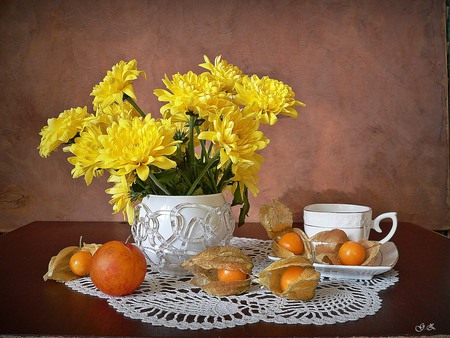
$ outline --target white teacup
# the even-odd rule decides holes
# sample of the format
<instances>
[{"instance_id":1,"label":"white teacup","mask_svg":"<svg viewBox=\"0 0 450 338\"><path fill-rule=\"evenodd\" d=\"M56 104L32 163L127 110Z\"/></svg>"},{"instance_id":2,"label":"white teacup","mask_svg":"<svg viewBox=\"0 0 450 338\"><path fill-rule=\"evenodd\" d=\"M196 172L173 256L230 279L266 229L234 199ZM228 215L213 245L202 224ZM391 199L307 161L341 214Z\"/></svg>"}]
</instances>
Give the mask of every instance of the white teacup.
<instances>
[{"instance_id":1,"label":"white teacup","mask_svg":"<svg viewBox=\"0 0 450 338\"><path fill-rule=\"evenodd\" d=\"M379 242L383 244L389 241L394 234L397 228L397 212L390 212L381 214L372 221L372 209L367 206L344 204L315 204L304 207L304 226L305 232L310 238L319 232L335 229L340 229L345 232L350 240L357 241L363 239L368 240L371 228L380 233L382 232L379 225L380 221L388 218L392 220L392 227L389 233Z\"/></svg>"}]
</instances>

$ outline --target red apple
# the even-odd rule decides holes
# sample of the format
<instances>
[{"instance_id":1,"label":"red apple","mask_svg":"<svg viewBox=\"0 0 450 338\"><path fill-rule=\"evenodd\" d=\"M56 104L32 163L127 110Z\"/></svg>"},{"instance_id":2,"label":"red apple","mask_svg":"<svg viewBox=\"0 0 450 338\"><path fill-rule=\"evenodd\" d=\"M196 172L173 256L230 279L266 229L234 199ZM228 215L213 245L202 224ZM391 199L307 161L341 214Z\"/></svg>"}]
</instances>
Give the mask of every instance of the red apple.
<instances>
[{"instance_id":1,"label":"red apple","mask_svg":"<svg viewBox=\"0 0 450 338\"><path fill-rule=\"evenodd\" d=\"M106 294L114 296L123 296L131 293L137 289L142 283L146 275L147 267L145 256L139 248L135 245L118 241L111 241L102 245L93 255L90 272L90 276L94 284L98 289Z\"/></svg>"}]
</instances>

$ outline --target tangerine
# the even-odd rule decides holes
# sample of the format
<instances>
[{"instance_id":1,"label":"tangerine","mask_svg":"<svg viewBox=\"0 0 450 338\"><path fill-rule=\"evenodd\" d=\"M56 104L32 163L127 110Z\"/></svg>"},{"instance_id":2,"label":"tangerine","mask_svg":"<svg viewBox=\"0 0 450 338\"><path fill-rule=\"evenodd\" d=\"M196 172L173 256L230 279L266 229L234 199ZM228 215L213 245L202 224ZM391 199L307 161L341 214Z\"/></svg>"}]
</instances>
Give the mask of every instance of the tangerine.
<instances>
[{"instance_id":1,"label":"tangerine","mask_svg":"<svg viewBox=\"0 0 450 338\"><path fill-rule=\"evenodd\" d=\"M294 232L289 232L280 237L279 241L278 239L278 244L282 247L293 253L295 255L299 255L303 252L304 248L303 242L300 236Z\"/></svg>"},{"instance_id":2,"label":"tangerine","mask_svg":"<svg viewBox=\"0 0 450 338\"><path fill-rule=\"evenodd\" d=\"M84 251L80 251L71 256L71 257L69 261L69 267L72 272L78 276L85 276L89 274L90 272L91 265L92 261L92 256L90 252Z\"/></svg>"},{"instance_id":3,"label":"tangerine","mask_svg":"<svg viewBox=\"0 0 450 338\"><path fill-rule=\"evenodd\" d=\"M352 241L348 241L343 243L338 252L338 257L342 264L347 265L360 265L364 262L365 258L365 249L360 243Z\"/></svg>"},{"instance_id":4,"label":"tangerine","mask_svg":"<svg viewBox=\"0 0 450 338\"><path fill-rule=\"evenodd\" d=\"M219 281L236 281L243 280L247 279L247 275L242 271L238 269L225 269L221 268L223 269L218 269L217 273Z\"/></svg>"},{"instance_id":5,"label":"tangerine","mask_svg":"<svg viewBox=\"0 0 450 338\"><path fill-rule=\"evenodd\" d=\"M290 266L283 272L280 278L280 283L281 291L283 292L288 288L290 284L297 280L300 275L304 270L304 268L299 266Z\"/></svg>"},{"instance_id":6,"label":"tangerine","mask_svg":"<svg viewBox=\"0 0 450 338\"><path fill-rule=\"evenodd\" d=\"M118 241L111 241L102 245L95 253L93 257L90 274L92 281L97 288L106 294L114 296L123 296L131 293L139 287L144 280L147 269L146 259L142 251L135 245Z\"/></svg>"}]
</instances>

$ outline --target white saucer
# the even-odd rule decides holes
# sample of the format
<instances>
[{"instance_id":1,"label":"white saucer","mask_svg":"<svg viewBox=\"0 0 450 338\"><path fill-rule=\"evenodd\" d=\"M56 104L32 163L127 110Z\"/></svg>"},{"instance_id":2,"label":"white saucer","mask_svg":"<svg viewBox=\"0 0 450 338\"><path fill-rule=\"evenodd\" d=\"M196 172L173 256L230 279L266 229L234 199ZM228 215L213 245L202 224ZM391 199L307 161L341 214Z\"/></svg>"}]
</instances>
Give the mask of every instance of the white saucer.
<instances>
[{"instance_id":1,"label":"white saucer","mask_svg":"<svg viewBox=\"0 0 450 338\"><path fill-rule=\"evenodd\" d=\"M338 265L334 265L314 263L313 265L317 271L321 273L321 277L327 277L335 279L363 279L365 280L370 279L374 276L388 271L392 269L398 261L399 255L397 248L393 242L387 242L381 246L380 251L373 266L358 266ZM274 261L279 260L279 257L269 256L267 257Z\"/></svg>"}]
</instances>

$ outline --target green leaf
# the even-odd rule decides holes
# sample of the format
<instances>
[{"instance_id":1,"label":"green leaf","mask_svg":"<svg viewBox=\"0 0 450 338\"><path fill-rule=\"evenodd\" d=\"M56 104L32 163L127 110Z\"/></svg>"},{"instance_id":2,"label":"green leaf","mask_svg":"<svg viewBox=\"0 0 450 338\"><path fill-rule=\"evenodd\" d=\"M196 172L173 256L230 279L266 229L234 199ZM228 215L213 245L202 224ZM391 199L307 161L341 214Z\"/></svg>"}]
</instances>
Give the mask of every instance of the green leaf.
<instances>
[{"instance_id":1,"label":"green leaf","mask_svg":"<svg viewBox=\"0 0 450 338\"><path fill-rule=\"evenodd\" d=\"M246 187L244 190L244 198L243 205L240 210L238 225L239 227L245 224L245 219L247 215L248 217L248 213L250 209L250 204L248 198L248 190Z\"/></svg>"},{"instance_id":2,"label":"green leaf","mask_svg":"<svg viewBox=\"0 0 450 338\"><path fill-rule=\"evenodd\" d=\"M245 219L250 209L250 204L248 198L248 188L244 187L244 195L242 196L240 192L240 187L239 184L235 191L233 199L231 206L242 205L239 216L238 225L239 227L245 224Z\"/></svg>"}]
</instances>

